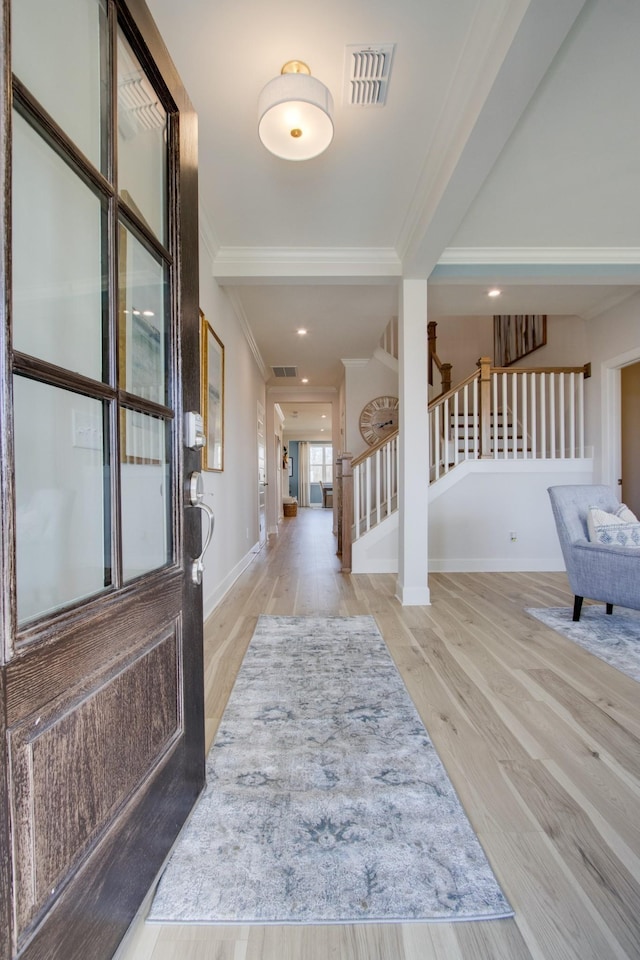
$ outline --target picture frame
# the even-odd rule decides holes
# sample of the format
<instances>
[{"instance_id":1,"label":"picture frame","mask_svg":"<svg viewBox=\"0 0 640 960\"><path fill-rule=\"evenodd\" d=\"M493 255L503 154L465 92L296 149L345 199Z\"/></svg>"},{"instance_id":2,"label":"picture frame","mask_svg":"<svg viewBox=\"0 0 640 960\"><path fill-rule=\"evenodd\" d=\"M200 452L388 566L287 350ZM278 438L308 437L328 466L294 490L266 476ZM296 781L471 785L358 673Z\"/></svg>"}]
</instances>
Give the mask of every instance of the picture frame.
<instances>
[{"instance_id":1,"label":"picture frame","mask_svg":"<svg viewBox=\"0 0 640 960\"><path fill-rule=\"evenodd\" d=\"M204 313L200 310L201 330L201 406L206 444L202 452L202 468L207 471L222 472L224 468L224 378L225 374L224 345L207 320Z\"/></svg>"},{"instance_id":2,"label":"picture frame","mask_svg":"<svg viewBox=\"0 0 640 960\"><path fill-rule=\"evenodd\" d=\"M288 461L288 477L292 478L293 474L293 463L291 458L289 458Z\"/></svg>"},{"instance_id":3,"label":"picture frame","mask_svg":"<svg viewBox=\"0 0 640 960\"><path fill-rule=\"evenodd\" d=\"M547 315L494 315L494 366L505 367L510 365L547 343Z\"/></svg>"}]
</instances>

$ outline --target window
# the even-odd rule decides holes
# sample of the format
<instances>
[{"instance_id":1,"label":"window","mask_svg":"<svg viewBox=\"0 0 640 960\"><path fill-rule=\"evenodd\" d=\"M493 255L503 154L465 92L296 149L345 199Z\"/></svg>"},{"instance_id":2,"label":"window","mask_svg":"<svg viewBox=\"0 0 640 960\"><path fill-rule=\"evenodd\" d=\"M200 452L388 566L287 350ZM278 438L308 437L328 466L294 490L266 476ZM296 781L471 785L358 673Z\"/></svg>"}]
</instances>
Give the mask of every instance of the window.
<instances>
[{"instance_id":1,"label":"window","mask_svg":"<svg viewBox=\"0 0 640 960\"><path fill-rule=\"evenodd\" d=\"M332 445L310 444L310 483L316 483L320 482L327 483L332 483L333 475L333 458Z\"/></svg>"}]
</instances>

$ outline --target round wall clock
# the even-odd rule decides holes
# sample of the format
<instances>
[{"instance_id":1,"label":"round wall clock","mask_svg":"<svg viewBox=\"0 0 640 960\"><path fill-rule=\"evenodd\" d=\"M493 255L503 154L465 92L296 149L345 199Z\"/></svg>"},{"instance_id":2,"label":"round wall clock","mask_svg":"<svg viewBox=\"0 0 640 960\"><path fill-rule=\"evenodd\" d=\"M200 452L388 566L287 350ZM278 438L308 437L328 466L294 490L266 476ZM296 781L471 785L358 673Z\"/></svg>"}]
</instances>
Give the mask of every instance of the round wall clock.
<instances>
[{"instance_id":1,"label":"round wall clock","mask_svg":"<svg viewBox=\"0 0 640 960\"><path fill-rule=\"evenodd\" d=\"M399 402L398 398L390 396L382 396L376 398L365 405L360 415L359 424L361 435L370 446L385 438L398 428L398 414Z\"/></svg>"}]
</instances>

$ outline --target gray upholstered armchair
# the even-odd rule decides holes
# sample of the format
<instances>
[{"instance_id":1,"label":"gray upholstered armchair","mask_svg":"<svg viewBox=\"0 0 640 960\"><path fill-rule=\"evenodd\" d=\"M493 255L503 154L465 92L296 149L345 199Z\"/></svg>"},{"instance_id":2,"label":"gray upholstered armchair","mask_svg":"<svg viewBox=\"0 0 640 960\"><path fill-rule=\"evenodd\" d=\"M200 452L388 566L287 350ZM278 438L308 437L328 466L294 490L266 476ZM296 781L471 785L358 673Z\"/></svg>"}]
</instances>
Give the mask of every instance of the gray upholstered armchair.
<instances>
[{"instance_id":1,"label":"gray upholstered armchair","mask_svg":"<svg viewBox=\"0 0 640 960\"><path fill-rule=\"evenodd\" d=\"M587 515L590 507L594 506L614 514L620 505L618 498L610 487L602 485L563 485L552 487L548 489L570 585L575 596L573 620L578 622L584 597L606 603L606 612L611 615L614 605L640 610L640 549L631 547L593 543L589 541Z\"/></svg>"}]
</instances>

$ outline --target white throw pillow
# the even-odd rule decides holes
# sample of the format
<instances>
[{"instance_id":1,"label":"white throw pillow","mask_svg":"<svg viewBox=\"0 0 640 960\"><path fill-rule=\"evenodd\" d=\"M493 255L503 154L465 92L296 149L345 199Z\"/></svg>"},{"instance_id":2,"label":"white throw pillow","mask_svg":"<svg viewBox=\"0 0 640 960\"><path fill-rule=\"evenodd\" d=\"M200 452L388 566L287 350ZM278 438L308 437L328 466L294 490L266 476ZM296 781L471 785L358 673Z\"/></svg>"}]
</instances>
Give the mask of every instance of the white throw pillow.
<instances>
[{"instance_id":1,"label":"white throw pillow","mask_svg":"<svg viewBox=\"0 0 640 960\"><path fill-rule=\"evenodd\" d=\"M639 522L635 514L622 502L616 511L615 515L622 521L626 523L635 523Z\"/></svg>"},{"instance_id":2,"label":"white throw pillow","mask_svg":"<svg viewBox=\"0 0 640 960\"><path fill-rule=\"evenodd\" d=\"M591 506L587 515L587 523L590 541L596 543L607 545L623 546L635 548L640 548L640 523L635 518L630 522L626 522L617 514L609 513L597 507ZM632 512L625 507L626 512L632 516Z\"/></svg>"}]
</instances>

